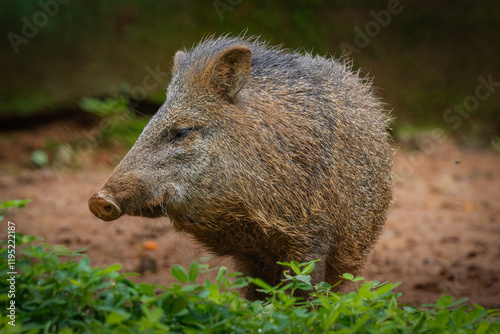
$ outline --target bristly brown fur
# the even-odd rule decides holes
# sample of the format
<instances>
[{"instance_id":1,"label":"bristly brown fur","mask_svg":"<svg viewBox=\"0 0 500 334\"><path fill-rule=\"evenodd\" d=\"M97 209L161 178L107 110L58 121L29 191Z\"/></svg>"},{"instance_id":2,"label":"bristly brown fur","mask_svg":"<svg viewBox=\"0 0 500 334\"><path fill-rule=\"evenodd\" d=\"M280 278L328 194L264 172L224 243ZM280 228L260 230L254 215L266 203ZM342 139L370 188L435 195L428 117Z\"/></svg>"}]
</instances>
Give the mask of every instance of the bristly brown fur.
<instances>
[{"instance_id":1,"label":"bristly brown fur","mask_svg":"<svg viewBox=\"0 0 500 334\"><path fill-rule=\"evenodd\" d=\"M177 52L166 102L144 130L138 141L116 169L103 189L124 214L148 216L168 215L176 228L190 234L215 254L231 256L244 274L261 278L273 286L282 279L282 268L276 261L308 261L321 258L313 275L313 283L324 281L335 283L343 272L359 273L383 228L392 196L392 164L388 120L382 104L374 95L369 82L353 73L349 64L318 56L288 52L279 48L272 48L257 39L224 36L217 38L207 38L191 49ZM249 299L262 298L251 285L245 292ZM179 139L179 129L189 129L189 134Z\"/></svg>"}]
</instances>

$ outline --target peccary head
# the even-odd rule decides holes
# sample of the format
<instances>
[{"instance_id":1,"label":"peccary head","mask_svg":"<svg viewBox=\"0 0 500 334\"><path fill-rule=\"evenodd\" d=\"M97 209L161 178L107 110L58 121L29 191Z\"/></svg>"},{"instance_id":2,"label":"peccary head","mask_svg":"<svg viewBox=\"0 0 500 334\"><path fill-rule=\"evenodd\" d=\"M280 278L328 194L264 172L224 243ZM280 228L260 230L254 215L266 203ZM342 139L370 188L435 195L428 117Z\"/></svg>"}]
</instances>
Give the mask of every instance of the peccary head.
<instances>
[{"instance_id":1,"label":"peccary head","mask_svg":"<svg viewBox=\"0 0 500 334\"><path fill-rule=\"evenodd\" d=\"M230 168L224 160L225 151L231 150L229 137L241 135L235 132L229 119L238 113L238 94L245 83L249 72L253 53L249 47L242 45L237 45L221 50L216 50L203 61L199 59L192 61L187 53L179 50L175 55L172 80L169 86L166 102L153 117L133 147L115 169L99 192L91 196L88 203L90 209L95 216L106 221L114 220L126 214L147 217L170 216L175 225L189 222L190 218L209 203L220 200L222 191L227 187L222 168Z\"/></svg>"}]
</instances>

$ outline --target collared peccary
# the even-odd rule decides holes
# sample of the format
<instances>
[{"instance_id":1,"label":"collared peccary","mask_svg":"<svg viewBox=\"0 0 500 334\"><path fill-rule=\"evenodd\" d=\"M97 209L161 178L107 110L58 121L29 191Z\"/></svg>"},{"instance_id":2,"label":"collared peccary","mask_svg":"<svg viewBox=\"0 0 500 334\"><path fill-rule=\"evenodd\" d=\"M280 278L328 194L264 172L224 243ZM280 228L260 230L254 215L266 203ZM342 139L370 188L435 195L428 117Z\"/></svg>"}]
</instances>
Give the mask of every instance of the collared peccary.
<instances>
[{"instance_id":1,"label":"collared peccary","mask_svg":"<svg viewBox=\"0 0 500 334\"><path fill-rule=\"evenodd\" d=\"M119 164L100 190L89 199L89 208L98 217L106 221L114 220L125 214L147 217L168 216L176 229L188 233L214 254L232 257L238 269L247 275L260 278L273 286L283 278L283 268L277 261L306 261L321 259L312 275L312 283L323 281L335 283L344 272L358 273L383 229L392 195L392 164L387 115L366 80L353 73L349 65L332 59L271 48L257 38L224 37L204 39L190 50L176 53L166 101L149 123L133 147ZM247 298L257 299L262 297L253 285L244 290Z\"/></svg>"}]
</instances>

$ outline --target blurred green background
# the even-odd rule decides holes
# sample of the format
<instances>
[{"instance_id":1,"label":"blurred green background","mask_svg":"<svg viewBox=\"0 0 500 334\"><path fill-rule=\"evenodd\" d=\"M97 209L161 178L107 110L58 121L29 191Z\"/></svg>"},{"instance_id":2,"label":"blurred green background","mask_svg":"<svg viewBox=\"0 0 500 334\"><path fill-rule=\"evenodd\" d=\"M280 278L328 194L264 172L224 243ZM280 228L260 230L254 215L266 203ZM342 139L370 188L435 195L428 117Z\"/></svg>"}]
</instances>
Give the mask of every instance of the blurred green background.
<instances>
[{"instance_id":1,"label":"blurred green background","mask_svg":"<svg viewBox=\"0 0 500 334\"><path fill-rule=\"evenodd\" d=\"M247 29L247 35L260 35L272 44L337 57L349 51L355 69L361 69L361 74L372 76L379 93L393 112L395 135L439 127L461 140L487 147L499 141L500 125L500 3L496 0L415 1L408 0L370 1L366 0L304 1L252 1L246 0L182 1L124 0L116 1L80 0L3 0L0 4L2 39L0 58L2 66L0 85L0 121L5 123L42 114L49 114L56 118L79 110L79 103L83 97L113 97L126 93L142 107L153 110L163 102L169 78L171 61L175 51L185 46L189 47L206 35L227 33L238 34Z\"/></svg>"}]
</instances>

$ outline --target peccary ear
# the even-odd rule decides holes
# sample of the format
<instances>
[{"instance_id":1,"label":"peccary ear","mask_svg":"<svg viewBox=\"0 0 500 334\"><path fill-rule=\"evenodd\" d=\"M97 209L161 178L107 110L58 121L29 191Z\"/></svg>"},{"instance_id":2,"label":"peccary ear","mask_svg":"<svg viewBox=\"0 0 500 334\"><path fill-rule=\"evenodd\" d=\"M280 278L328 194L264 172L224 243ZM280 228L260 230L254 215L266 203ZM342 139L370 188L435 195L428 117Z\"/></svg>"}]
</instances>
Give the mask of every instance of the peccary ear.
<instances>
[{"instance_id":1,"label":"peccary ear","mask_svg":"<svg viewBox=\"0 0 500 334\"><path fill-rule=\"evenodd\" d=\"M214 60L211 69L211 73L217 90L226 95L232 103L234 102L237 95L246 81L250 68L252 57L252 53L251 49L243 45L236 45L221 52Z\"/></svg>"},{"instance_id":2,"label":"peccary ear","mask_svg":"<svg viewBox=\"0 0 500 334\"><path fill-rule=\"evenodd\" d=\"M178 50L180 51L177 51L174 57L174 61L173 68L172 72L178 72L178 71L182 64L186 61L187 57L187 55L184 51Z\"/></svg>"}]
</instances>

